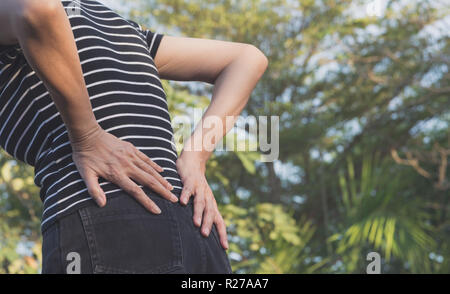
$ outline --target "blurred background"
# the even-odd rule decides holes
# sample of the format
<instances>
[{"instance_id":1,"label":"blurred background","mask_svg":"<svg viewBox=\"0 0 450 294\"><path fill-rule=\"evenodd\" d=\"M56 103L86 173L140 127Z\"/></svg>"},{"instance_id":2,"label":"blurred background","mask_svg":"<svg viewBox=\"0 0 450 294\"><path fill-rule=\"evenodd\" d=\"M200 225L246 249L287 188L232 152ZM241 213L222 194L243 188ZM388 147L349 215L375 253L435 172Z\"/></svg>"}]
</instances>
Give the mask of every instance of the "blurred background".
<instances>
[{"instance_id":1,"label":"blurred background","mask_svg":"<svg viewBox=\"0 0 450 294\"><path fill-rule=\"evenodd\" d=\"M169 35L216 39L254 44L269 58L269 67L253 93L243 115L272 115L280 117L280 157L274 162L259 162L259 152L216 152L208 162L207 177L228 227L230 245L229 256L235 273L366 273L368 252L381 254L381 273L450 273L450 132L450 0L421 1L257 0L99 0L121 14L156 32ZM0 158L0 273L39 273L41 261L40 219L42 211L38 188L33 184L33 168L16 161L1 149ZM172 117L188 113L195 107L206 108L211 98L212 85L164 81Z\"/></svg>"}]
</instances>

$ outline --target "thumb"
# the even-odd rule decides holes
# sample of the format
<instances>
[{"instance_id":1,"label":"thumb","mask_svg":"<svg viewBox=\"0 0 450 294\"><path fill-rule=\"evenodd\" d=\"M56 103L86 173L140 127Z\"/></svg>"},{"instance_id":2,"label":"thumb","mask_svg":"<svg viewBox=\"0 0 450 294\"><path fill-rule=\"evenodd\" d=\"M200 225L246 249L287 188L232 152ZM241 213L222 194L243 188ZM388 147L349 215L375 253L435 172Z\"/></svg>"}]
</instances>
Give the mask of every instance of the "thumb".
<instances>
[{"instance_id":1,"label":"thumb","mask_svg":"<svg viewBox=\"0 0 450 294\"><path fill-rule=\"evenodd\" d=\"M191 192L192 189L186 185L185 185L182 190L181 194L180 195L180 202L185 205L187 204L192 193Z\"/></svg>"},{"instance_id":2,"label":"thumb","mask_svg":"<svg viewBox=\"0 0 450 294\"><path fill-rule=\"evenodd\" d=\"M87 172L86 174L85 172L84 180L86 184L88 192L95 201L101 207L105 206L106 202L106 196L104 192L100 186L98 182L98 176L91 172Z\"/></svg>"}]
</instances>

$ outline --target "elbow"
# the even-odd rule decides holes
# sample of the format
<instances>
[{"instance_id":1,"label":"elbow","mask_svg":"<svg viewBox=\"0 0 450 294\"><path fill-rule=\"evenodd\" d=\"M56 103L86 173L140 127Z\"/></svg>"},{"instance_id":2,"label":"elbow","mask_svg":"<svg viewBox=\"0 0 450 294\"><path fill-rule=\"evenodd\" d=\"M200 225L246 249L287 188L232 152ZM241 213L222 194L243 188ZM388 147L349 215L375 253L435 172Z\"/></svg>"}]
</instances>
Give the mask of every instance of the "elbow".
<instances>
[{"instance_id":1,"label":"elbow","mask_svg":"<svg viewBox=\"0 0 450 294\"><path fill-rule=\"evenodd\" d=\"M207 80L207 82L215 85L216 81L225 70L225 69L234 64L239 64L239 66L250 70L252 74L258 77L258 80L263 75L267 68L269 63L268 59L262 51L255 46L251 44L243 43L235 43L236 48L235 54L229 63L222 68L221 71L214 75L214 79Z\"/></svg>"},{"instance_id":2,"label":"elbow","mask_svg":"<svg viewBox=\"0 0 450 294\"><path fill-rule=\"evenodd\" d=\"M261 73L261 76L266 70L268 66L269 62L269 61L265 54L258 48L255 45L249 44L246 45L245 53L248 59L253 61L252 62L256 65L256 69Z\"/></svg>"},{"instance_id":3,"label":"elbow","mask_svg":"<svg viewBox=\"0 0 450 294\"><path fill-rule=\"evenodd\" d=\"M53 20L56 19L55 18L62 8L61 1L57 0L18 0L16 12L13 16L14 18L13 20L17 26L24 27L30 29L34 31L40 27L44 27Z\"/></svg>"},{"instance_id":4,"label":"elbow","mask_svg":"<svg viewBox=\"0 0 450 294\"><path fill-rule=\"evenodd\" d=\"M259 49L255 47L256 49L260 66L263 72L265 72L268 66L269 62L269 61L266 55Z\"/></svg>"}]
</instances>

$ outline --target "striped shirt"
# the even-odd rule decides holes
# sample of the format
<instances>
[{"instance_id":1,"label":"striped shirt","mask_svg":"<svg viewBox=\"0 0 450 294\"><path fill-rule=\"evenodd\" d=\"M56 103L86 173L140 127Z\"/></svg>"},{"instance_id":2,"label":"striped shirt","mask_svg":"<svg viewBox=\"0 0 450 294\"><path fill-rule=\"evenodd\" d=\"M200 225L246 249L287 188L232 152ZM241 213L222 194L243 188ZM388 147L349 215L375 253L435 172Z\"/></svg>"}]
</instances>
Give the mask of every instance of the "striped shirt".
<instances>
[{"instance_id":1,"label":"striped shirt","mask_svg":"<svg viewBox=\"0 0 450 294\"><path fill-rule=\"evenodd\" d=\"M62 1L68 16L75 39L85 81L96 120L102 128L120 139L131 143L165 170L160 174L173 185L175 194L181 192L182 184L175 164L177 157L173 135L173 131L165 93L153 60L163 35L149 30L145 30L139 25L122 17L104 5L96 1L86 0ZM27 62L19 45L11 46L0 46L0 145L8 154L21 161L34 167L34 182L40 189L40 197L43 202L43 212L41 226L42 233L56 220L82 207L95 204L72 158L72 150L66 127L46 88ZM119 186L99 176L99 184L109 198L123 191Z\"/></svg>"}]
</instances>

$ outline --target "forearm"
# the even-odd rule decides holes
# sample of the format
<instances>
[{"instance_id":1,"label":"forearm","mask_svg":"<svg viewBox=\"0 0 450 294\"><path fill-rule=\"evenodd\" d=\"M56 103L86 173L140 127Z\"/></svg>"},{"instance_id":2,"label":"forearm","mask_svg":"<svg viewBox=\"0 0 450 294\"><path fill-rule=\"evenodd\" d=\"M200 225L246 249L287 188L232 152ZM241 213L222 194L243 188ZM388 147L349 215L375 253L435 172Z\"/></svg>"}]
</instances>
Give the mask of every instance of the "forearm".
<instances>
[{"instance_id":1,"label":"forearm","mask_svg":"<svg viewBox=\"0 0 450 294\"><path fill-rule=\"evenodd\" d=\"M69 137L72 142L82 139L85 135L98 127L89 99L88 93L83 76L75 42L68 18L60 1L26 1L20 0L13 12L8 15L13 35L21 47L28 62L47 88L68 130Z\"/></svg>"},{"instance_id":2,"label":"forearm","mask_svg":"<svg viewBox=\"0 0 450 294\"><path fill-rule=\"evenodd\" d=\"M258 51L254 47L250 47L234 60L225 68L216 79L213 90L212 100L202 118L201 123L199 123L189 139L185 143L181 156L187 155L196 157L202 164L206 164L206 162L211 155L215 146L229 131L233 126L238 116L242 111L247 103L251 93L267 67L267 59Z\"/></svg>"}]
</instances>

